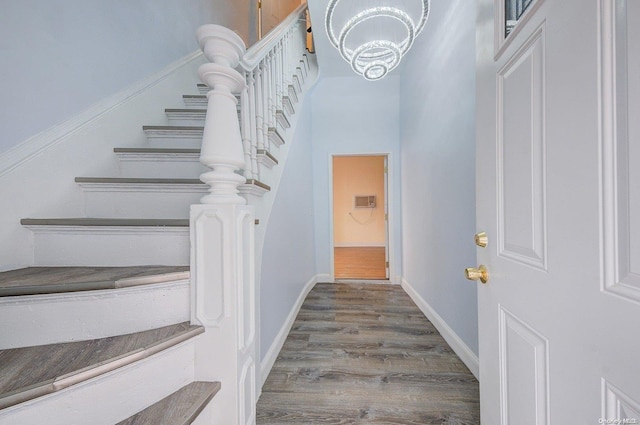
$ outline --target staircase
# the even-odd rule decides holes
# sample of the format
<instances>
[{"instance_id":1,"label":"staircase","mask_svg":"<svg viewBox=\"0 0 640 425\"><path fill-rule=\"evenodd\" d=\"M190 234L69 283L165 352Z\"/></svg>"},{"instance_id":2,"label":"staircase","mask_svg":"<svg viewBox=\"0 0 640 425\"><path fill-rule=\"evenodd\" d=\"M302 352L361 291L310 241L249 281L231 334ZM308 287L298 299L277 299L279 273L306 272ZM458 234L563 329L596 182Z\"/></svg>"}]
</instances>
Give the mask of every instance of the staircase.
<instances>
[{"instance_id":1,"label":"staircase","mask_svg":"<svg viewBox=\"0 0 640 425\"><path fill-rule=\"evenodd\" d=\"M200 83L191 94L183 95L183 109L166 109L166 125L143 125L147 143L137 147L114 147L114 160L118 162L118 176L79 176L74 180L84 194L84 217L24 218L20 224L33 232L35 266L0 273L0 425L141 424L219 424L244 423L255 423L256 381L255 353L250 353L251 367L238 367L247 383L242 390L229 391L241 384L225 377L225 370L234 367L225 359L248 355L247 348L259 330L244 332L242 341L219 334L224 319L211 321L206 318L229 292L215 299L202 299L202 287L208 291L215 284L192 275L194 265L204 275L193 251L206 236L199 233L190 205L199 204L212 188L200 180L200 174L212 172L199 161L208 116L216 113L208 105L209 86ZM260 209L262 196L278 185L279 174L271 170L286 158L286 149L280 149L293 138L291 122L305 85L309 85L313 58L306 55L295 61L295 67L277 68L274 60L272 70L292 70L293 74L271 79L284 94L279 95L264 82L257 97L253 77L265 75L272 49L284 48L300 31L299 17L307 10L302 6L276 30L288 34L284 41L276 39L258 59L258 72L244 69L249 88L235 95L245 164L233 173L244 181L237 190ZM244 269L261 260L254 256L252 239L246 239ZM242 410L241 414L225 415L225 409ZM207 244L229 243L224 237L222 242L208 239ZM241 348L229 347L238 343L248 342Z\"/></svg>"}]
</instances>

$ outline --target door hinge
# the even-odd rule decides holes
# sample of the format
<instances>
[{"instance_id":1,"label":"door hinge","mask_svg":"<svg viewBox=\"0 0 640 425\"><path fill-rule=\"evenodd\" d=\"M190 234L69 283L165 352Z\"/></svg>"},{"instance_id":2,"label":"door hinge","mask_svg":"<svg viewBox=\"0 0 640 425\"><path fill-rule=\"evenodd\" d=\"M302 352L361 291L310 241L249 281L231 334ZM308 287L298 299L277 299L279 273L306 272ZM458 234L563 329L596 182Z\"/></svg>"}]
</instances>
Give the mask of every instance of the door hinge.
<instances>
[{"instance_id":1,"label":"door hinge","mask_svg":"<svg viewBox=\"0 0 640 425\"><path fill-rule=\"evenodd\" d=\"M388 215L389 214L385 213L385 219L384 217L385 221L388 221Z\"/></svg>"},{"instance_id":2,"label":"door hinge","mask_svg":"<svg viewBox=\"0 0 640 425\"><path fill-rule=\"evenodd\" d=\"M388 172L388 168L386 165L384 168L384 173L387 174Z\"/></svg>"},{"instance_id":3,"label":"door hinge","mask_svg":"<svg viewBox=\"0 0 640 425\"><path fill-rule=\"evenodd\" d=\"M262 1L260 0L258 0L258 9L261 9L262 7Z\"/></svg>"},{"instance_id":4,"label":"door hinge","mask_svg":"<svg viewBox=\"0 0 640 425\"><path fill-rule=\"evenodd\" d=\"M385 264L386 268L389 268L389 263L388 260Z\"/></svg>"}]
</instances>

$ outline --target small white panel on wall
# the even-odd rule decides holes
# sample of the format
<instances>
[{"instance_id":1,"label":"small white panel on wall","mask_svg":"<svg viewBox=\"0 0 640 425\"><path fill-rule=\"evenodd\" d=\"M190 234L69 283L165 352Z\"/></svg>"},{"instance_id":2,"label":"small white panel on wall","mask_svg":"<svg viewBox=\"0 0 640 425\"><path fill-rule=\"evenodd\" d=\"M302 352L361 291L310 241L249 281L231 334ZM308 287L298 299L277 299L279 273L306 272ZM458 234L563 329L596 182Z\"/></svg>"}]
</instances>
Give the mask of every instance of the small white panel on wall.
<instances>
[{"instance_id":1,"label":"small white panel on wall","mask_svg":"<svg viewBox=\"0 0 640 425\"><path fill-rule=\"evenodd\" d=\"M249 358L243 366L238 389L241 393L239 399L241 403L240 410L241 417L239 423L241 424L250 425L255 423L256 390L255 375L255 363L252 358Z\"/></svg>"},{"instance_id":2,"label":"small white panel on wall","mask_svg":"<svg viewBox=\"0 0 640 425\"><path fill-rule=\"evenodd\" d=\"M241 271L239 278L239 283L240 281L238 299L239 305L238 318L240 322L238 328L240 334L238 340L240 345L239 350L245 350L253 344L255 339L256 317L256 303L254 269L254 239L253 235L254 229L254 219L252 214L248 211L238 218L238 233L242 241L242 248L244 252L238 256L242 263L240 267Z\"/></svg>"},{"instance_id":3,"label":"small white panel on wall","mask_svg":"<svg viewBox=\"0 0 640 425\"><path fill-rule=\"evenodd\" d=\"M541 269L546 271L546 246L545 185L546 177L545 154L545 144L544 45L544 26L541 26L514 56L505 65L498 73L498 135L499 209L499 255L505 258Z\"/></svg>"},{"instance_id":4,"label":"small white panel on wall","mask_svg":"<svg viewBox=\"0 0 640 425\"><path fill-rule=\"evenodd\" d=\"M532 328L500 306L499 311L499 357L500 371L501 413L502 425L549 425L548 355L548 341Z\"/></svg>"},{"instance_id":5,"label":"small white panel on wall","mask_svg":"<svg viewBox=\"0 0 640 425\"><path fill-rule=\"evenodd\" d=\"M604 255L605 275L604 289L636 301L640 301L640 169L631 165L640 160L640 122L633 118L640 114L640 65L640 2L623 0L602 0L601 44L602 60L601 82L602 102L602 137L603 167Z\"/></svg>"},{"instance_id":6,"label":"small white panel on wall","mask_svg":"<svg viewBox=\"0 0 640 425\"><path fill-rule=\"evenodd\" d=\"M224 278L225 268L223 258L225 258L223 247L227 239L224 234L224 222L218 211L206 205L191 205L192 227L191 231L192 251L191 268L194 282L195 316L197 322L207 326L215 327L220 325L224 318L228 313L228 301L224 298L228 296ZM203 258L206 252L207 257Z\"/></svg>"}]
</instances>

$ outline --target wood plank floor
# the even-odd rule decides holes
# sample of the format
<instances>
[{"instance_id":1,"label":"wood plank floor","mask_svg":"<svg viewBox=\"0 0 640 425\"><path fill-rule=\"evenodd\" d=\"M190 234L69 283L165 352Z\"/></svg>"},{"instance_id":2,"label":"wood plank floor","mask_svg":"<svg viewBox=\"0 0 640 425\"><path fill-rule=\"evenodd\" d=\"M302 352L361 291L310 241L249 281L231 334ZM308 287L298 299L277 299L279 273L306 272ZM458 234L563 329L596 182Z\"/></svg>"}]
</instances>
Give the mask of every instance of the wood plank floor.
<instances>
[{"instance_id":1,"label":"wood plank floor","mask_svg":"<svg viewBox=\"0 0 640 425\"><path fill-rule=\"evenodd\" d=\"M257 408L257 425L296 424L420 424L479 425L479 401L478 382L400 286L318 283L307 297L278 358L264 386Z\"/></svg>"},{"instance_id":2,"label":"wood plank floor","mask_svg":"<svg viewBox=\"0 0 640 425\"><path fill-rule=\"evenodd\" d=\"M334 247L334 259L335 275L336 279L386 279L385 254L385 247Z\"/></svg>"}]
</instances>

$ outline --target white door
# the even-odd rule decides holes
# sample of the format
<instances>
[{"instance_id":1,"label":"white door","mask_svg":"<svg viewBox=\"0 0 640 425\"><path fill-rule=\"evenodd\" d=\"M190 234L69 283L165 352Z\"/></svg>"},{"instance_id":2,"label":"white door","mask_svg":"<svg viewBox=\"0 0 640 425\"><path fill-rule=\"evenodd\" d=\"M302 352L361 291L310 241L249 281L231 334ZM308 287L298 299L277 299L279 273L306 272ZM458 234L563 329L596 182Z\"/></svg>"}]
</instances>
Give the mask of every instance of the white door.
<instances>
[{"instance_id":1,"label":"white door","mask_svg":"<svg viewBox=\"0 0 640 425\"><path fill-rule=\"evenodd\" d=\"M481 414L483 425L640 423L640 0L534 0L505 40L505 0L478 0L477 49L477 227L488 234L488 247L477 247L477 261L488 268L489 283L478 283Z\"/></svg>"}]
</instances>

